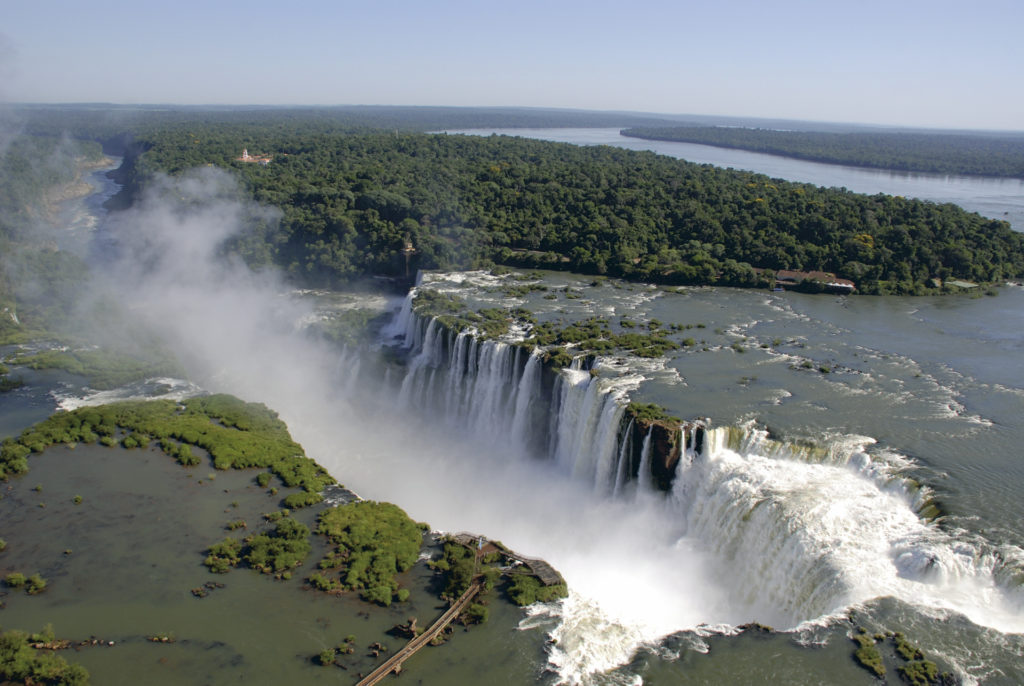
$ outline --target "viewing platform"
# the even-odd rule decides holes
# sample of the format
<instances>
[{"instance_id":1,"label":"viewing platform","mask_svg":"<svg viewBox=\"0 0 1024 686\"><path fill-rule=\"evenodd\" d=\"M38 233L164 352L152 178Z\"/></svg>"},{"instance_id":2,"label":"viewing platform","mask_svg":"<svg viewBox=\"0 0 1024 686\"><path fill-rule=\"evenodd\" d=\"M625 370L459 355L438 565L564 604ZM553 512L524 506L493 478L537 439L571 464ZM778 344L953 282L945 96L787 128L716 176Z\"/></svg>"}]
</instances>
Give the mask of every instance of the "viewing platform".
<instances>
[{"instance_id":1,"label":"viewing platform","mask_svg":"<svg viewBox=\"0 0 1024 686\"><path fill-rule=\"evenodd\" d=\"M564 579L550 564L543 560L524 556L508 548L499 542L492 541L478 535L467 532L461 532L450 536L451 540L469 548L476 550L478 557L493 552L497 552L509 559L523 565L546 586L551 586L564 583Z\"/></svg>"}]
</instances>

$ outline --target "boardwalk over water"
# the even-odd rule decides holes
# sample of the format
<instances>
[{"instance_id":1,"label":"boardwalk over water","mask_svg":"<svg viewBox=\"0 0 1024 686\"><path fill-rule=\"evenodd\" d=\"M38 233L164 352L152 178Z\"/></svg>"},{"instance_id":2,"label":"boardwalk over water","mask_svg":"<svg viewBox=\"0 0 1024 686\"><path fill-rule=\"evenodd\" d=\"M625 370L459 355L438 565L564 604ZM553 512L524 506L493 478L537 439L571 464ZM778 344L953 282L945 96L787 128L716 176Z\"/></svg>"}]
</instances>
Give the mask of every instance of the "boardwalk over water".
<instances>
[{"instance_id":1,"label":"boardwalk over water","mask_svg":"<svg viewBox=\"0 0 1024 686\"><path fill-rule=\"evenodd\" d=\"M449 623L455 619L482 588L484 582L483 578L476 578L458 600L428 629L411 640L401 649L366 677L359 682L357 686L370 686L377 683L390 673L400 668L401 663L441 633Z\"/></svg>"},{"instance_id":2,"label":"boardwalk over water","mask_svg":"<svg viewBox=\"0 0 1024 686\"><path fill-rule=\"evenodd\" d=\"M421 634L413 638L406 645L367 676L358 682L357 686L372 686L393 672L400 671L402 663L421 648L429 643L445 629L460 614L483 587L484 581L483 576L476 576L468 588L437 621ZM564 578L545 561L520 555L501 544L477 535L463 532L451 536L451 540L475 551L477 562L483 556L492 552L497 552L509 559L517 561L523 565L546 586L564 583Z\"/></svg>"}]
</instances>

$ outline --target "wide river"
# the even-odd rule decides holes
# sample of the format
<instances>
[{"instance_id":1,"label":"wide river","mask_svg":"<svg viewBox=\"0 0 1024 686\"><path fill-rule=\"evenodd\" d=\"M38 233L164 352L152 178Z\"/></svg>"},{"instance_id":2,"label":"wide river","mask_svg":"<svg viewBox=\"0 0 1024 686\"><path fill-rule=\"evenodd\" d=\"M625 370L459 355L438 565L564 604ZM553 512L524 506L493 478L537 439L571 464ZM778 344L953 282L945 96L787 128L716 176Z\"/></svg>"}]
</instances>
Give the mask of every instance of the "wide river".
<instances>
[{"instance_id":1,"label":"wide river","mask_svg":"<svg viewBox=\"0 0 1024 686\"><path fill-rule=\"evenodd\" d=\"M266 403L281 414L298 440L340 479L365 497L394 501L437 528L483 532L526 554L545 558L564 574L573 592L565 603L535 607L506 642L483 645L455 639L443 654L446 667L421 683L508 682L511 674L531 673L544 683L631 684L880 683L852 660L856 626L875 634L900 630L962 683L1024 683L1024 534L1019 515L1024 489L1024 288L1006 285L993 297L834 297L720 288L666 289L569 275L425 274L423 285L466 298L475 307L525 307L541 321L603 317L618 332L659 320L677 343L694 342L656 361L614 355L599 363L596 372L565 371L556 427L541 419L560 439L544 454L524 450L530 396L523 378L497 388L480 370L422 357L427 327L384 332L411 347L408 364L381 367L371 354L326 352L295 332L295 318L331 316L331 305L283 298L281 285L219 261L216 238L231 235L224 210L191 211L207 200L186 197L187 214L141 209L129 219L159 246L146 273L112 264L122 300L164 336L198 385ZM820 165L702 146L625 139L607 130L508 131L583 144L617 144L804 181L953 202L1024 225L1021 182L901 175ZM619 454L595 438L628 400L658 402L683 419L707 418L713 428L705 451L682 463L669 494L641 482L623 486L608 468ZM47 413L55 405L26 391L0 400L5 434ZM398 313L400 300L319 293L322 301L338 298ZM888 638L879 644L891 685L904 662ZM551 637L543 652L515 648L520 637L540 630ZM469 672L462 651L487 655L491 673ZM510 350L479 344L472 352L499 364ZM774 625L779 632L737 631L748 621ZM58 394L65 402L89 393L75 387Z\"/></svg>"},{"instance_id":2,"label":"wide river","mask_svg":"<svg viewBox=\"0 0 1024 686\"><path fill-rule=\"evenodd\" d=\"M453 130L448 132L481 135L499 134L586 145L609 145L635 150L647 150L697 163L757 172L776 178L828 187L844 188L858 193L873 194L879 193L923 199L939 203L952 203L990 218L1008 221L1015 230L1024 232L1024 180L982 177L952 176L879 170L811 162L796 159L691 143L648 140L621 136L618 129L590 128L516 128L512 129L489 129Z\"/></svg>"}]
</instances>

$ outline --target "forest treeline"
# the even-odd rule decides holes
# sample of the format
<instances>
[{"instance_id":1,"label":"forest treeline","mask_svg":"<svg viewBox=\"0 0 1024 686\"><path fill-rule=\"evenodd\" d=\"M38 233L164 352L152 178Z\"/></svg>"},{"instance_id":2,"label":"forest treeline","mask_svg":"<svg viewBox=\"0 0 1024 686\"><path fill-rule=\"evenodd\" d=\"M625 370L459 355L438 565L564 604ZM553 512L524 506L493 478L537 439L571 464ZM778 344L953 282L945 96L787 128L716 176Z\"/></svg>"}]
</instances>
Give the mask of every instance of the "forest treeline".
<instances>
[{"instance_id":1,"label":"forest treeline","mask_svg":"<svg viewBox=\"0 0 1024 686\"><path fill-rule=\"evenodd\" d=\"M545 267L672 284L764 285L776 269L831 271L856 282L860 293L934 293L937 278L992 282L1024 276L1024 239L1004 222L986 219L950 205L879 195L867 196L611 147L590 147L499 136L484 137L419 133L428 124L443 128L489 117L552 117L568 123L569 114L511 110L463 110L455 108L162 109L94 108L43 107L33 112L24 130L42 134L60 129L126 153L120 174L128 201L157 173L179 174L212 164L236 174L244 196L281 209L280 220L268 221L265 212L228 246L256 267L279 265L299 284L336 285L373 275L412 276L417 268L460 268L502 264ZM0 186L17 190L4 200L5 210L32 206L23 200L31 195L37 167L4 164L22 180L5 178ZM17 212L0 219L0 239L8 240L22 231ZM239 161L242 150L273 159L266 166ZM39 258L58 263L59 251Z\"/></svg>"},{"instance_id":2,"label":"forest treeline","mask_svg":"<svg viewBox=\"0 0 1024 686\"><path fill-rule=\"evenodd\" d=\"M1024 178L1024 135L973 133L969 134L901 132L856 132L844 133L758 129L735 127L676 126L672 127L636 127L621 130L622 135L646 139L695 143L789 157L819 162L912 172L1020 178Z\"/></svg>"},{"instance_id":3,"label":"forest treeline","mask_svg":"<svg viewBox=\"0 0 1024 686\"><path fill-rule=\"evenodd\" d=\"M867 196L611 147L589 147L499 136L485 137L410 133L312 134L240 126L196 124L165 129L145 140L145 151L132 167L135 185L157 172L179 173L207 163L234 170L253 200L280 208L284 214L276 225L258 224L232 244L252 265L279 264L301 282L330 285L375 274L403 276L408 268L461 268L497 263L557 268L673 284L759 285L765 282L760 269L826 270L853 280L864 293L923 293L934 287L933 278L991 282L1024 276L1024 238L1003 222L986 219L955 206L881 195ZM266 166L238 161L242 149L273 158Z\"/></svg>"}]
</instances>

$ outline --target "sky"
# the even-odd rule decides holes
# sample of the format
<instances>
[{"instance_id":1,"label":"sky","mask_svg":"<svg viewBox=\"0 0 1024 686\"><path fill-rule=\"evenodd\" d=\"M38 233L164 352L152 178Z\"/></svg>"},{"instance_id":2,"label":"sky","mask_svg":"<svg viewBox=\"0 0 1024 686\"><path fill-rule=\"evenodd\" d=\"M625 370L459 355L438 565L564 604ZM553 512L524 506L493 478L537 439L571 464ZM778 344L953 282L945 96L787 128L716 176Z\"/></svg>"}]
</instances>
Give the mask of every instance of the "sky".
<instances>
[{"instance_id":1,"label":"sky","mask_svg":"<svg viewBox=\"0 0 1024 686\"><path fill-rule=\"evenodd\" d=\"M379 0L246 1L0 0L0 101L212 104L527 106L779 118L941 128L1024 130L1024 39L1024 3L1019 0L757 0L635 0L629 3L598 0L522 0L518 2Z\"/></svg>"}]
</instances>

